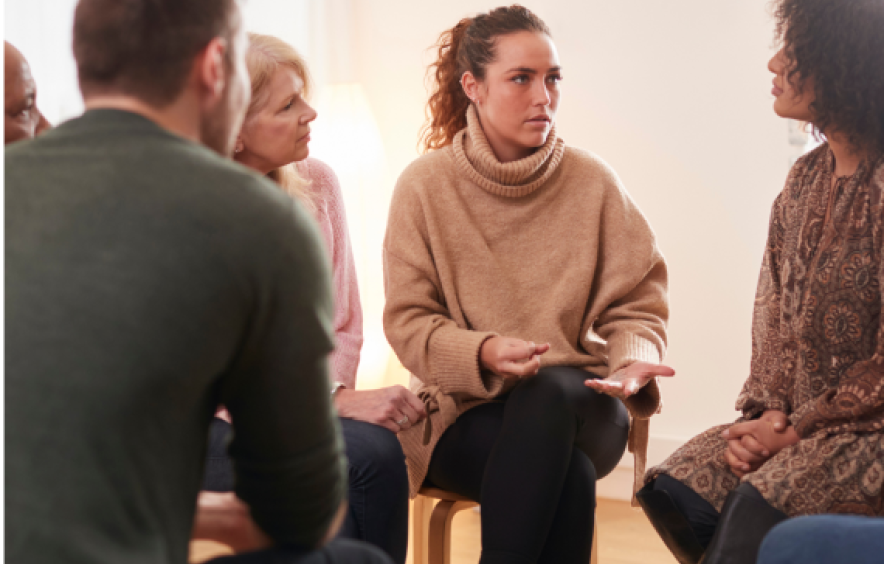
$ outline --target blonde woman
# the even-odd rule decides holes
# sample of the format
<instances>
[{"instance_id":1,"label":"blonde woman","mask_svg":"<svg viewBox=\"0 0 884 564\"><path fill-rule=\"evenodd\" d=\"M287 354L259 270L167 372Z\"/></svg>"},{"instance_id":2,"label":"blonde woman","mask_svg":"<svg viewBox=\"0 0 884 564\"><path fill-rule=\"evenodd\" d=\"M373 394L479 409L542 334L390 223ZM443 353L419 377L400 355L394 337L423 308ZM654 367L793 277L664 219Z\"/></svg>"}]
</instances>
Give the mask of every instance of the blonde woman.
<instances>
[{"instance_id":1,"label":"blonde woman","mask_svg":"<svg viewBox=\"0 0 884 564\"><path fill-rule=\"evenodd\" d=\"M333 171L323 162L308 157L311 125L317 114L307 101L311 81L305 62L291 46L271 35L249 34L250 44L246 59L252 86L251 104L235 146L235 160L276 181L284 190L312 210L325 236L332 265L335 299L335 323L336 348L330 359L330 390L339 413L349 462L350 508L339 536L366 541L384 550L399 564L405 561L407 540L408 486L404 456L395 434L418 423L425 415L423 404L413 393L401 386L372 390L355 390L356 374L362 342L362 316L355 270L340 187ZM204 490L227 493L233 489L233 471L225 449L232 423L222 410L212 425ZM248 529L237 525L236 530L246 546L250 543ZM223 501L215 507L217 515L230 505Z\"/></svg>"}]
</instances>

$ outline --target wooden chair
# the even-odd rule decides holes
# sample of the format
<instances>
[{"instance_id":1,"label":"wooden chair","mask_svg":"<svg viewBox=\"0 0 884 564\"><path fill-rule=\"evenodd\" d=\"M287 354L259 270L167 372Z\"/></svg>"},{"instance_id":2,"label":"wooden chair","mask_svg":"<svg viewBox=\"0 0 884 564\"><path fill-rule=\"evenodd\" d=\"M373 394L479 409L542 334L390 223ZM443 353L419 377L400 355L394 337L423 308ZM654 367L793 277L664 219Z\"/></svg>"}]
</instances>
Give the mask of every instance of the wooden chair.
<instances>
[{"instance_id":1,"label":"wooden chair","mask_svg":"<svg viewBox=\"0 0 884 564\"><path fill-rule=\"evenodd\" d=\"M413 519L413 564L451 564L451 524L456 513L479 505L475 502L457 494L434 488L422 488L414 502ZM597 527L594 528L590 564L597 564Z\"/></svg>"}]
</instances>

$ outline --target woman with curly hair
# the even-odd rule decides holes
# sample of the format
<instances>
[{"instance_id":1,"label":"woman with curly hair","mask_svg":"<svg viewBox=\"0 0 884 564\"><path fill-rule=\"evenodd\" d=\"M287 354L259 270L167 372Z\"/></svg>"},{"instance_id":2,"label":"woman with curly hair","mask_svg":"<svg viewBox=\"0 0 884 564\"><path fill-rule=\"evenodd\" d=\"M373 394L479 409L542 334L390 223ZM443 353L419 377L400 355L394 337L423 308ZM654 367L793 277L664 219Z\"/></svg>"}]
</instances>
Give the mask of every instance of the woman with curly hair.
<instances>
[{"instance_id":1,"label":"woman with curly hair","mask_svg":"<svg viewBox=\"0 0 884 564\"><path fill-rule=\"evenodd\" d=\"M425 485L452 491L482 503L482 564L547 562L559 564L588 563L592 541L596 480L613 470L629 444L642 468L649 420L661 403L655 376L672 376L673 370L659 364L665 345L668 311L666 266L649 225L610 167L593 153L565 145L555 132L562 69L547 26L522 6L510 6L462 20L439 38L439 57L431 69L435 88L428 104L429 121L423 140L428 152L402 173L393 196L384 247L386 294L384 329L393 349L412 374L412 390L427 403L428 420L399 434L407 459L412 495Z\"/></svg>"},{"instance_id":2,"label":"woman with curly hair","mask_svg":"<svg viewBox=\"0 0 884 564\"><path fill-rule=\"evenodd\" d=\"M777 37L783 47L768 63L773 79L774 110L779 116L809 122L825 143L797 161L773 206L769 236L755 303L751 372L735 405L743 414L734 424L715 427L691 440L645 476L646 485L637 496L656 529L680 562L712 564L754 562L763 536L777 523L793 516L827 513L884 515L884 322L882 303L884 288L884 3L880 0L780 0L776 3Z\"/></svg>"}]
</instances>

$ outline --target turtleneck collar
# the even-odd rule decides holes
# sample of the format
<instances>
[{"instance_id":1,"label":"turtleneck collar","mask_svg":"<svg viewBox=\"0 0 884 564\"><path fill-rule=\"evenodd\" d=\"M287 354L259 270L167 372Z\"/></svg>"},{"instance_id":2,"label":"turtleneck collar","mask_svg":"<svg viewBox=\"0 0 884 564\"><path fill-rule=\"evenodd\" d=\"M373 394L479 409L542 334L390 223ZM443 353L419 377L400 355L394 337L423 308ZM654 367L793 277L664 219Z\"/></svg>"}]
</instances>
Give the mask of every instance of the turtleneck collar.
<instances>
[{"instance_id":1,"label":"turtleneck collar","mask_svg":"<svg viewBox=\"0 0 884 564\"><path fill-rule=\"evenodd\" d=\"M494 154L486 138L473 105L467 110L467 127L456 134L453 143L455 159L461 172L485 190L494 194L512 198L528 195L543 185L556 169L560 163L564 153L564 142L557 137L554 126L551 130L545 143L532 154L523 159L502 164Z\"/></svg>"}]
</instances>

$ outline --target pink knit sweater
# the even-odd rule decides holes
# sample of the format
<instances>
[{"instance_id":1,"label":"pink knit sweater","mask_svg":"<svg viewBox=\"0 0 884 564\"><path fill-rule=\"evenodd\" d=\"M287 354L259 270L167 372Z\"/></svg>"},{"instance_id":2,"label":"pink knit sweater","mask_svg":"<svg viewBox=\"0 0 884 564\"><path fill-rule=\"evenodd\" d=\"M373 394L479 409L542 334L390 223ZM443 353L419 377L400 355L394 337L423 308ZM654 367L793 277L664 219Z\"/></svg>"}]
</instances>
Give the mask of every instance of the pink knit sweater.
<instances>
[{"instance_id":1,"label":"pink knit sweater","mask_svg":"<svg viewBox=\"0 0 884 564\"><path fill-rule=\"evenodd\" d=\"M334 326L336 346L331 356L330 380L341 382L351 389L355 388L357 371L363 339L363 320L355 266L347 224L344 204L339 181L331 168L320 160L309 158L297 164L300 175L312 182L308 188L316 205L316 217L326 241L332 264L335 309L334 316Z\"/></svg>"},{"instance_id":2,"label":"pink knit sweater","mask_svg":"<svg viewBox=\"0 0 884 564\"><path fill-rule=\"evenodd\" d=\"M311 182L308 189L315 205L315 217L323 233L332 263L334 298L334 326L336 346L330 358L330 382L342 382L347 388L354 389L356 384L356 376L363 340L362 313L354 260L347 225L345 209L339 182L331 167L317 159L309 158L296 164L301 176ZM216 413L217 417L231 421L226 408L220 407Z\"/></svg>"}]
</instances>

